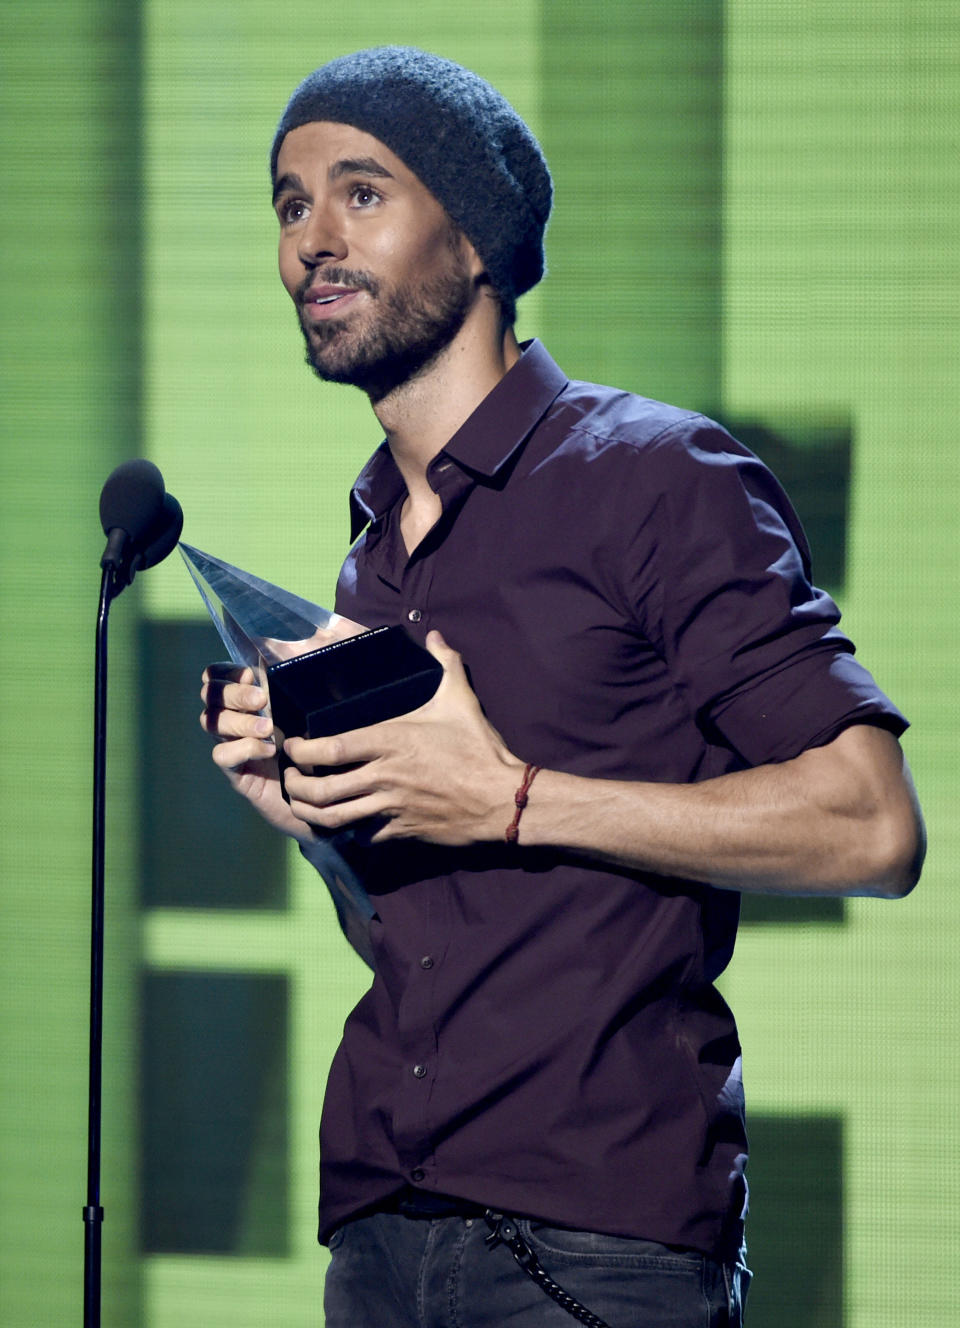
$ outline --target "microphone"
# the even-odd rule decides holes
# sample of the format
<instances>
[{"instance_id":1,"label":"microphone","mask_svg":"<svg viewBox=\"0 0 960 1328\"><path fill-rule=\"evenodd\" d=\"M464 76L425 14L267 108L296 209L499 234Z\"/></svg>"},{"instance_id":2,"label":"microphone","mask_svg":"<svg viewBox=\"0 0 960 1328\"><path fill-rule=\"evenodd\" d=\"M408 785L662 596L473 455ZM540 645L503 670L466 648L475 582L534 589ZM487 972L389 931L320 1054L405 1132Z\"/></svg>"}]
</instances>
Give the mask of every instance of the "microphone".
<instances>
[{"instance_id":1,"label":"microphone","mask_svg":"<svg viewBox=\"0 0 960 1328\"><path fill-rule=\"evenodd\" d=\"M170 553L177 543L183 522L182 510L176 499L166 492L161 472L151 461L135 458L118 466L108 478L101 492L99 507L101 523L108 540L101 561L101 567L112 570L116 594L131 583L137 571L157 564Z\"/></svg>"},{"instance_id":2,"label":"microphone","mask_svg":"<svg viewBox=\"0 0 960 1328\"><path fill-rule=\"evenodd\" d=\"M158 520L147 532L145 550L134 559L131 580L136 571L147 570L162 561L171 553L178 543L183 526L183 514L180 502L170 493L165 491L162 506Z\"/></svg>"}]
</instances>

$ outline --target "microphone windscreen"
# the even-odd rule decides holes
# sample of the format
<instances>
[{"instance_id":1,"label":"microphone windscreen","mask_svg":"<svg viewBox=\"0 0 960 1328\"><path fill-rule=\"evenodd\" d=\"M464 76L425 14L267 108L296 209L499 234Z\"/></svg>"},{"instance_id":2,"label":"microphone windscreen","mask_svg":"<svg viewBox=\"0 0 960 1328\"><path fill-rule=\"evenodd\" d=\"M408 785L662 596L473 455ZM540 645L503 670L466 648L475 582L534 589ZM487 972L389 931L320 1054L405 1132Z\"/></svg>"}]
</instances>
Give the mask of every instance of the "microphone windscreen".
<instances>
[{"instance_id":1,"label":"microphone windscreen","mask_svg":"<svg viewBox=\"0 0 960 1328\"><path fill-rule=\"evenodd\" d=\"M162 515L165 489L161 471L151 462L144 459L135 459L123 463L114 470L105 483L101 492L99 508L102 526L105 534L117 528L122 529L136 545L140 545Z\"/></svg>"},{"instance_id":2,"label":"microphone windscreen","mask_svg":"<svg viewBox=\"0 0 960 1328\"><path fill-rule=\"evenodd\" d=\"M139 570L145 570L158 564L170 554L178 542L183 526L183 514L181 506L175 497L167 491L164 496L160 515L155 526L150 529L146 538L146 545L140 559Z\"/></svg>"}]
</instances>

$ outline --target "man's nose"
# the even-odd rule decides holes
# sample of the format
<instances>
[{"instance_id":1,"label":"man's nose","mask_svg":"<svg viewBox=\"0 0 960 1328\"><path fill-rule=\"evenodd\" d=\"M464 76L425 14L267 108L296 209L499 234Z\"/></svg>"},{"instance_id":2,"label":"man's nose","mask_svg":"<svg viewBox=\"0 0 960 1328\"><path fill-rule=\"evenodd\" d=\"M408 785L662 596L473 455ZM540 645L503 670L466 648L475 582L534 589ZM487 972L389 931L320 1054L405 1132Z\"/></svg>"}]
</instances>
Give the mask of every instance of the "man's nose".
<instances>
[{"instance_id":1,"label":"man's nose","mask_svg":"<svg viewBox=\"0 0 960 1328\"><path fill-rule=\"evenodd\" d=\"M341 226L331 208L315 204L299 236L298 253L303 264L309 268L331 260L342 261L347 257L348 246Z\"/></svg>"}]
</instances>

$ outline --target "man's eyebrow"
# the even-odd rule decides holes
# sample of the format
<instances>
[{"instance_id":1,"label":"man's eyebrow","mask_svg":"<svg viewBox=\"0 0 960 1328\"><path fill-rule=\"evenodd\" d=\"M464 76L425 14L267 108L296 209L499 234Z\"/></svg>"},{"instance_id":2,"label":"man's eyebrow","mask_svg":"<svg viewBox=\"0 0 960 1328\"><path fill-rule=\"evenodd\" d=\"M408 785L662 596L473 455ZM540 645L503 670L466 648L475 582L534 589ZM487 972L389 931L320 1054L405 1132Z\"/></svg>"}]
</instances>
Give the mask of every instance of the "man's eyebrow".
<instances>
[{"instance_id":1,"label":"man's eyebrow","mask_svg":"<svg viewBox=\"0 0 960 1328\"><path fill-rule=\"evenodd\" d=\"M366 175L390 179L394 178L391 172L374 158L371 157L340 159L330 167L329 176L331 181L338 179L345 175L352 174Z\"/></svg>"},{"instance_id":2,"label":"man's eyebrow","mask_svg":"<svg viewBox=\"0 0 960 1328\"><path fill-rule=\"evenodd\" d=\"M377 160L371 157L341 159L330 167L328 174L330 180L334 181L346 175L358 174L381 178L394 179L393 174ZM281 195L288 192L305 193L306 188L300 176L294 173L286 173L275 182L272 196L274 204Z\"/></svg>"},{"instance_id":3,"label":"man's eyebrow","mask_svg":"<svg viewBox=\"0 0 960 1328\"><path fill-rule=\"evenodd\" d=\"M296 174L288 173L277 179L274 186L272 198L275 205L279 196L286 192L296 192L301 193L305 192L305 187L300 177Z\"/></svg>"}]
</instances>

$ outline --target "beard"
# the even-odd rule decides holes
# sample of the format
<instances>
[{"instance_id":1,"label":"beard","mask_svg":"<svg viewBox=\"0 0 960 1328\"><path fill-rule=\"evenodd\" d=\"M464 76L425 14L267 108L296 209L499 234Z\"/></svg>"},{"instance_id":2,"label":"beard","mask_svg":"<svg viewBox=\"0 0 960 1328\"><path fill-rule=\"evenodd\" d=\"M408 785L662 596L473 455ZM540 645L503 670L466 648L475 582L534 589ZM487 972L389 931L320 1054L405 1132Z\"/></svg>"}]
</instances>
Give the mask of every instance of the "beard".
<instances>
[{"instance_id":1,"label":"beard","mask_svg":"<svg viewBox=\"0 0 960 1328\"><path fill-rule=\"evenodd\" d=\"M427 368L452 341L462 327L474 296L473 280L451 244L451 264L449 270L414 290L400 287L384 293L381 284L368 274L341 268L325 269L324 281L368 291L374 316L366 326L351 328L351 315L307 326L301 315L301 326L306 344L306 361L322 380L353 385L366 392L374 404ZM314 279L312 274L305 279L304 290Z\"/></svg>"}]
</instances>

